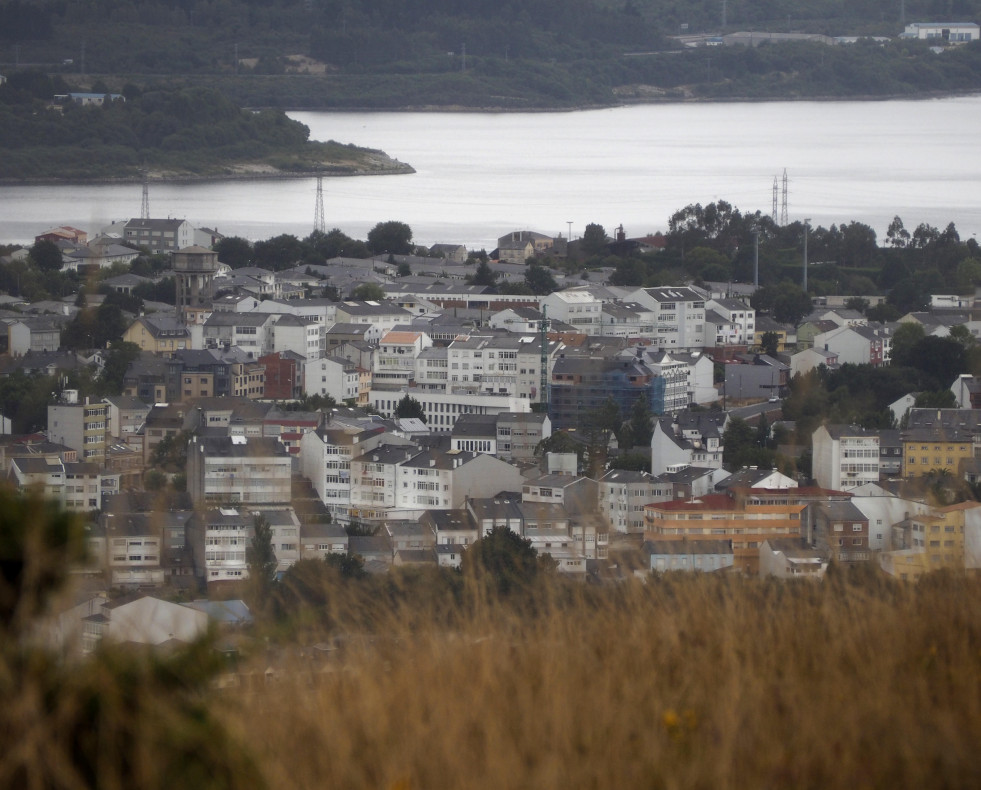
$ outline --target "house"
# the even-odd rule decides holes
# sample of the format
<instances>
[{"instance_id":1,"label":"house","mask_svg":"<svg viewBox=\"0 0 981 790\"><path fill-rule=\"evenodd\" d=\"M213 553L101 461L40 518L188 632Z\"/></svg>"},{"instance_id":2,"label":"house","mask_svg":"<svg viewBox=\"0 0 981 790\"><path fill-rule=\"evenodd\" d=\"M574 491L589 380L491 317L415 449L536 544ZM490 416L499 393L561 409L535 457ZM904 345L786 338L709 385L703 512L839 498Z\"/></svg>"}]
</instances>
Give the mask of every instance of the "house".
<instances>
[{"instance_id":1,"label":"house","mask_svg":"<svg viewBox=\"0 0 981 790\"><path fill-rule=\"evenodd\" d=\"M845 326L814 336L814 348L837 353L839 364L867 364L879 367L887 363L891 353L891 332L887 327L879 326Z\"/></svg>"},{"instance_id":2,"label":"house","mask_svg":"<svg viewBox=\"0 0 981 790\"><path fill-rule=\"evenodd\" d=\"M981 380L974 376L969 374L960 374L953 383L950 388L953 393L958 408L963 409L977 409L981 408ZM906 409L911 408L913 404L909 404Z\"/></svg>"},{"instance_id":3,"label":"house","mask_svg":"<svg viewBox=\"0 0 981 790\"><path fill-rule=\"evenodd\" d=\"M83 652L92 652L103 639L107 642L161 646L175 642L190 643L202 638L207 632L209 624L208 615L203 611L148 596L128 597L104 601L99 612L83 619Z\"/></svg>"},{"instance_id":4,"label":"house","mask_svg":"<svg viewBox=\"0 0 981 790\"><path fill-rule=\"evenodd\" d=\"M172 314L155 313L138 317L127 329L123 335L123 340L137 344L142 350L165 356L171 356L178 350L190 348L190 334L188 328Z\"/></svg>"},{"instance_id":5,"label":"house","mask_svg":"<svg viewBox=\"0 0 981 790\"><path fill-rule=\"evenodd\" d=\"M19 457L11 458L8 465L8 479L22 491L38 492L44 499L64 504L65 490L65 466L58 456L42 456L40 457Z\"/></svg>"},{"instance_id":6,"label":"house","mask_svg":"<svg viewBox=\"0 0 981 790\"><path fill-rule=\"evenodd\" d=\"M721 469L724 449L722 439L728 420L728 414L720 411L700 412L683 411L672 417L665 417L655 421L651 442L652 467L650 473L657 475L689 466L716 469Z\"/></svg>"},{"instance_id":7,"label":"house","mask_svg":"<svg viewBox=\"0 0 981 790\"><path fill-rule=\"evenodd\" d=\"M302 558L324 559L331 554L348 555L349 536L343 527L337 524L303 523L300 528L300 550Z\"/></svg>"},{"instance_id":8,"label":"house","mask_svg":"<svg viewBox=\"0 0 981 790\"><path fill-rule=\"evenodd\" d=\"M832 560L839 563L851 563L868 561L871 557L869 545L869 522L865 514L850 501L831 501L814 503L814 539L817 547L829 552Z\"/></svg>"},{"instance_id":9,"label":"house","mask_svg":"<svg viewBox=\"0 0 981 790\"><path fill-rule=\"evenodd\" d=\"M465 263L468 257L468 253L467 249L464 245L456 244L443 244L437 243L432 246L429 251L430 255L437 258L442 258L450 262L461 263Z\"/></svg>"},{"instance_id":10,"label":"house","mask_svg":"<svg viewBox=\"0 0 981 790\"><path fill-rule=\"evenodd\" d=\"M129 264L138 257L139 252L129 247L114 243L102 238L87 245L63 252L63 258L62 271L78 271L87 267L107 268L116 264Z\"/></svg>"},{"instance_id":11,"label":"house","mask_svg":"<svg viewBox=\"0 0 981 790\"><path fill-rule=\"evenodd\" d=\"M819 486L844 492L866 483L877 483L880 476L879 458L880 454L879 437L875 431L847 425L822 425L812 433L813 460L812 473Z\"/></svg>"},{"instance_id":12,"label":"house","mask_svg":"<svg viewBox=\"0 0 981 790\"><path fill-rule=\"evenodd\" d=\"M771 576L781 579L818 579L822 578L829 564L829 557L826 551L810 547L798 538L768 538L760 545L759 573L761 577Z\"/></svg>"},{"instance_id":13,"label":"house","mask_svg":"<svg viewBox=\"0 0 981 790\"><path fill-rule=\"evenodd\" d=\"M73 245L83 245L87 243L88 235L86 231L70 226L60 226L45 231L35 236L35 244L42 241L50 241L55 243L62 242L68 242Z\"/></svg>"},{"instance_id":14,"label":"house","mask_svg":"<svg viewBox=\"0 0 981 790\"><path fill-rule=\"evenodd\" d=\"M735 400L752 399L780 399L786 391L790 366L765 354L754 355L740 355L738 361L725 363L725 393L727 397Z\"/></svg>"},{"instance_id":15,"label":"house","mask_svg":"<svg viewBox=\"0 0 981 790\"><path fill-rule=\"evenodd\" d=\"M37 353L45 353L59 350L61 346L61 333L67 321L67 317L61 316L38 316L34 317L25 317L12 321L8 321L8 352L15 357L20 357L30 352Z\"/></svg>"},{"instance_id":16,"label":"house","mask_svg":"<svg viewBox=\"0 0 981 790\"><path fill-rule=\"evenodd\" d=\"M598 504L598 483L586 477L560 474L546 474L538 477L525 479L521 487L521 502L563 505L569 513L584 514L596 512Z\"/></svg>"},{"instance_id":17,"label":"house","mask_svg":"<svg viewBox=\"0 0 981 790\"><path fill-rule=\"evenodd\" d=\"M707 320L710 311L721 317L726 322L719 327L726 329L723 335L716 334L712 342L708 342L704 345L749 345L753 343L756 331L756 311L744 301L734 298L709 299L705 304Z\"/></svg>"},{"instance_id":18,"label":"house","mask_svg":"<svg viewBox=\"0 0 981 790\"><path fill-rule=\"evenodd\" d=\"M814 348L807 348L790 356L790 377L805 374L823 365L831 370L839 366L838 353L829 350Z\"/></svg>"},{"instance_id":19,"label":"house","mask_svg":"<svg viewBox=\"0 0 981 790\"><path fill-rule=\"evenodd\" d=\"M193 228L189 222L179 219L132 219L123 227L124 239L127 243L137 247L146 248L152 253L174 252L193 245Z\"/></svg>"},{"instance_id":20,"label":"house","mask_svg":"<svg viewBox=\"0 0 981 790\"><path fill-rule=\"evenodd\" d=\"M200 341L195 340L195 347L216 349L223 348L239 347L251 357L257 358L278 349L273 349L272 329L278 317L274 314L258 312L243 313L223 312L213 312L201 327L195 327L195 332L200 331Z\"/></svg>"}]
</instances>

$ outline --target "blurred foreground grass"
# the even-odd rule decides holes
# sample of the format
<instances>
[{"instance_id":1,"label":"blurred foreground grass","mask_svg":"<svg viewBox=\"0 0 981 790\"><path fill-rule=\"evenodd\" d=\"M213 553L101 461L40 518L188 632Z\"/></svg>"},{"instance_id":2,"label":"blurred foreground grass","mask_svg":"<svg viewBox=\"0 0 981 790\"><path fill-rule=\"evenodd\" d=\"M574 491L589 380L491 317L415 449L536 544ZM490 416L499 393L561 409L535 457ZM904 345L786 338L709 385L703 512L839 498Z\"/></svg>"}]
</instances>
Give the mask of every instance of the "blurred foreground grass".
<instances>
[{"instance_id":1,"label":"blurred foreground grass","mask_svg":"<svg viewBox=\"0 0 981 790\"><path fill-rule=\"evenodd\" d=\"M399 572L372 581L345 571L307 573L265 614L266 620L234 673L222 665L208 641L166 657L116 646L79 660L53 654L31 640L31 626L66 580L68 563L77 556L77 524L39 501L0 496L0 788L609 788L961 788L981 785L981 580L939 572L910 587L869 572L831 572L822 583L784 583L731 576L677 575L598 588L532 572L530 583L502 585L478 573Z\"/></svg>"}]
</instances>

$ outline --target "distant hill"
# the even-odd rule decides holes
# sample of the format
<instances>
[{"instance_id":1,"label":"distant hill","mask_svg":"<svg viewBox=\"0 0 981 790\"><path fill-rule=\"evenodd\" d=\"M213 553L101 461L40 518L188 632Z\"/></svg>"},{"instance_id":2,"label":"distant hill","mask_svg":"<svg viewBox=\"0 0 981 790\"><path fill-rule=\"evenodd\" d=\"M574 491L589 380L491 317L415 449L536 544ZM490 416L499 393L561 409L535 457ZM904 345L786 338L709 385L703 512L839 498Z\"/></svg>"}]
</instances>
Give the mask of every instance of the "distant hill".
<instances>
[{"instance_id":1,"label":"distant hill","mask_svg":"<svg viewBox=\"0 0 981 790\"><path fill-rule=\"evenodd\" d=\"M70 94L59 79L51 79L36 72L17 72L0 89L0 180L134 180L144 177L170 179L248 177L321 173L334 175L367 172L406 172L412 169L391 160L382 152L334 143L310 142L308 128L277 110L245 111L213 89L197 88L142 92L130 85L125 95L99 92L83 97Z\"/></svg>"},{"instance_id":2,"label":"distant hill","mask_svg":"<svg viewBox=\"0 0 981 790\"><path fill-rule=\"evenodd\" d=\"M106 3L42 2L0 2L0 68L9 73L24 63L63 77L75 88L86 89L98 78L115 90L130 82L144 87L206 85L247 106L321 109L439 107L526 109L571 107L657 100L911 95L981 89L977 52L933 54L922 44L892 42L884 46L835 47L805 42L770 43L760 47L685 47L679 36L716 35L741 31L897 37L904 27L896 0L572 0L289 0L180 0L166 4L153 0ZM981 0L905 0L905 20L981 20Z\"/></svg>"}]
</instances>

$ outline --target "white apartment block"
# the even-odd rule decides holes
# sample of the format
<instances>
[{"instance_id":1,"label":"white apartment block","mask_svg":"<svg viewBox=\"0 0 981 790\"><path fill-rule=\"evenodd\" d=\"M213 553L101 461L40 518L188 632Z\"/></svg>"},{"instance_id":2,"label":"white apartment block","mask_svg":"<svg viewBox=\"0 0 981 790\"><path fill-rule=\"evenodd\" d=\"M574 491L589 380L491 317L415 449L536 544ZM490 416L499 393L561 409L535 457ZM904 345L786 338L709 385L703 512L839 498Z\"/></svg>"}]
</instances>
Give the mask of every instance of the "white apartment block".
<instances>
[{"instance_id":1,"label":"white apartment block","mask_svg":"<svg viewBox=\"0 0 981 790\"><path fill-rule=\"evenodd\" d=\"M282 315L272 327L272 352L279 352L291 351L303 357L308 361L316 360L323 356L325 344L325 326L312 319L293 315Z\"/></svg>"},{"instance_id":2,"label":"white apartment block","mask_svg":"<svg viewBox=\"0 0 981 790\"><path fill-rule=\"evenodd\" d=\"M671 483L662 481L646 472L623 470L612 470L600 479L598 486L599 511L607 525L615 532L641 534L645 531L644 506L649 503L673 499L673 487Z\"/></svg>"},{"instance_id":3,"label":"white apartment block","mask_svg":"<svg viewBox=\"0 0 981 790\"><path fill-rule=\"evenodd\" d=\"M490 394L510 395L533 401L539 400L541 381L541 338L535 335L480 336L475 334L452 342L447 349L448 375L448 387ZM549 378L559 351L565 345L557 341L550 341L546 357L547 375Z\"/></svg>"},{"instance_id":4,"label":"white apartment block","mask_svg":"<svg viewBox=\"0 0 981 790\"><path fill-rule=\"evenodd\" d=\"M350 400L357 403L360 393L362 373L356 366L345 360L331 357L324 357L305 363L303 370L305 395L330 395L338 404Z\"/></svg>"},{"instance_id":5,"label":"white apartment block","mask_svg":"<svg viewBox=\"0 0 981 790\"><path fill-rule=\"evenodd\" d=\"M420 451L417 447L410 445L393 445L383 444L351 460L351 513L361 518L379 518L384 516L385 511L395 508L397 503L397 470L399 465L408 461Z\"/></svg>"},{"instance_id":6,"label":"white apartment block","mask_svg":"<svg viewBox=\"0 0 981 790\"><path fill-rule=\"evenodd\" d=\"M109 410L109 404L102 402L79 404L60 404L48 406L48 437L50 441L68 446L78 452L80 460L104 465L111 437Z\"/></svg>"},{"instance_id":7,"label":"white apartment block","mask_svg":"<svg viewBox=\"0 0 981 790\"><path fill-rule=\"evenodd\" d=\"M430 450L419 453L398 466L396 473L396 507L402 509L454 509L463 507L467 498L492 496L501 491L520 491L522 476L517 468L490 455L452 450L448 451Z\"/></svg>"},{"instance_id":8,"label":"white apartment block","mask_svg":"<svg viewBox=\"0 0 981 790\"><path fill-rule=\"evenodd\" d=\"M813 456L812 473L820 487L840 491L846 491L868 483L878 483L880 474L880 451L878 434L856 426L828 425L817 428L812 435Z\"/></svg>"},{"instance_id":9,"label":"white apartment block","mask_svg":"<svg viewBox=\"0 0 981 790\"><path fill-rule=\"evenodd\" d=\"M540 304L542 309L550 319L556 319L572 326L584 334L592 336L599 335L602 321L602 314L603 302L588 290L579 288L572 288L561 291L557 291L542 297Z\"/></svg>"},{"instance_id":10,"label":"white apartment block","mask_svg":"<svg viewBox=\"0 0 981 790\"><path fill-rule=\"evenodd\" d=\"M416 373L416 359L422 351L432 345L432 341L428 335L422 332L410 331L388 331L382 337L375 355L372 376L374 384L380 387L406 387Z\"/></svg>"},{"instance_id":11,"label":"white apartment block","mask_svg":"<svg viewBox=\"0 0 981 790\"><path fill-rule=\"evenodd\" d=\"M705 308L705 297L694 289L689 287L659 287L657 288L641 288L629 293L626 299L636 302L654 313L655 342L658 347L671 350L701 348L704 340Z\"/></svg>"},{"instance_id":12,"label":"white apartment block","mask_svg":"<svg viewBox=\"0 0 981 790\"><path fill-rule=\"evenodd\" d=\"M291 501L291 457L284 446L275 438L223 437L194 437L188 449L187 472L188 490L196 507L206 503L214 506L234 503L271 505L276 504L288 505Z\"/></svg>"},{"instance_id":13,"label":"white apartment block","mask_svg":"<svg viewBox=\"0 0 981 790\"><path fill-rule=\"evenodd\" d=\"M303 476L309 479L320 498L327 508L335 522L347 523L350 517L351 499L351 461L384 443L391 444L400 443L411 444L408 440L386 433L380 426L374 429L340 428L323 428L304 434L300 441L300 465Z\"/></svg>"}]
</instances>

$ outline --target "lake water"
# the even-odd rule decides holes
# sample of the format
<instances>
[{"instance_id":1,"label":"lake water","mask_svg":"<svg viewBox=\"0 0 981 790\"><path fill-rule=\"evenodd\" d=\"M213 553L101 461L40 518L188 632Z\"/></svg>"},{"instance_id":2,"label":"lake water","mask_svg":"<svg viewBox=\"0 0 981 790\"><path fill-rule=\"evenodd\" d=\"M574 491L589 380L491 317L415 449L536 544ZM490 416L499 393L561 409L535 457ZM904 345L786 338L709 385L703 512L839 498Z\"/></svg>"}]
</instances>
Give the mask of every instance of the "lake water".
<instances>
[{"instance_id":1,"label":"lake water","mask_svg":"<svg viewBox=\"0 0 981 790\"><path fill-rule=\"evenodd\" d=\"M564 113L512 114L446 113L290 113L311 128L311 137L378 148L418 170L413 175L324 179L325 224L362 239L376 222L395 219L409 223L418 243L459 243L491 250L500 235L519 228L578 237L589 222L601 223L610 232L621 223L629 237L666 229L670 214L690 203L726 200L745 212L772 210L774 177L778 177L778 214L783 204L783 171L788 175L787 214L791 221L810 218L813 226L858 220L874 226L882 237L892 216L899 215L910 230L922 221L942 227L953 221L964 239L981 231L981 155L977 135L981 125L981 96L918 101L733 103L653 105ZM185 217L193 224L256 240L287 232L305 237L314 227L316 179L150 185L151 216ZM140 215L141 186L0 187L0 242L31 242L36 232L65 223L93 232L111 221Z\"/></svg>"}]
</instances>

